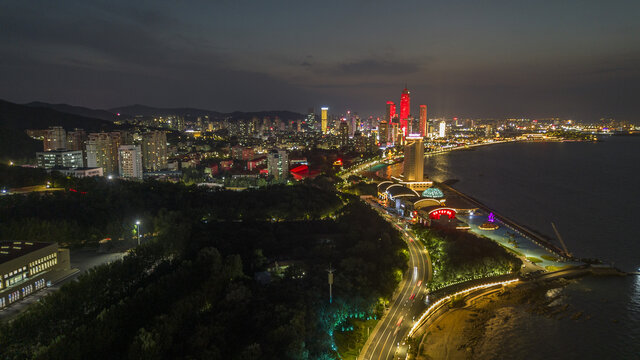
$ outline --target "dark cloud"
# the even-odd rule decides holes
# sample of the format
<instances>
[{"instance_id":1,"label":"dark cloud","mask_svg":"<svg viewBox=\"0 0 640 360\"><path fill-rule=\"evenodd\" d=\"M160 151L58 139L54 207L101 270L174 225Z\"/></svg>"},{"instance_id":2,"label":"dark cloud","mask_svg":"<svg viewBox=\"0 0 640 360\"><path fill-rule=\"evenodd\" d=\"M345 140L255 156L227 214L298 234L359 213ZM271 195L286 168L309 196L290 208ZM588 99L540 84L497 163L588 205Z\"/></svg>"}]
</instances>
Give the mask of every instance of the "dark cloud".
<instances>
[{"instance_id":1,"label":"dark cloud","mask_svg":"<svg viewBox=\"0 0 640 360\"><path fill-rule=\"evenodd\" d=\"M331 3L297 2L287 3L228 1L126 1L118 0L81 2L64 0L54 2L9 0L0 3L0 98L21 102L36 100L63 102L92 107L110 107L139 102L157 106L195 106L224 111L238 110L287 109L303 111L310 106L328 105L338 113L348 108L361 114L383 114L385 100L397 101L406 82L412 92L412 104L428 104L431 114L490 117L551 115L596 118L604 114L624 118L637 118L640 107L637 97L640 81L640 46L634 36L640 29L635 15L640 11L640 1L619 5L604 14L597 0L581 0L579 9L570 2L475 4L473 10L446 2L412 2L410 12L389 11L393 3L377 2L375 7L346 2ZM524 19L519 13L535 14Z\"/></svg>"},{"instance_id":2,"label":"dark cloud","mask_svg":"<svg viewBox=\"0 0 640 360\"><path fill-rule=\"evenodd\" d=\"M417 72L420 70L420 66L416 63L408 62L401 62L384 60L370 59L365 59L358 61L338 64L324 69L328 73L338 75L354 75L358 76L377 75L392 75L390 76L412 74Z\"/></svg>"}]
</instances>

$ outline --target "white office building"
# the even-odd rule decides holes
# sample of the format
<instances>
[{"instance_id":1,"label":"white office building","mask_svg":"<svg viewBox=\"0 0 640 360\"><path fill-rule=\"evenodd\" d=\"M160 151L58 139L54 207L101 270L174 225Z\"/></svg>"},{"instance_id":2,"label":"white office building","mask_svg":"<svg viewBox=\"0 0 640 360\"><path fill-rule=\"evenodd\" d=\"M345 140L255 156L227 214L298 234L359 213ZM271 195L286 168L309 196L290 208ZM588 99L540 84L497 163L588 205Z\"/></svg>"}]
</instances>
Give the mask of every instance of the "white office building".
<instances>
[{"instance_id":1,"label":"white office building","mask_svg":"<svg viewBox=\"0 0 640 360\"><path fill-rule=\"evenodd\" d=\"M36 158L38 167L46 169L51 169L57 167L79 168L83 166L83 151L52 150L50 151L38 152L36 154Z\"/></svg>"},{"instance_id":2,"label":"white office building","mask_svg":"<svg viewBox=\"0 0 640 360\"><path fill-rule=\"evenodd\" d=\"M123 178L136 179L143 179L142 153L139 145L121 145L118 149L119 176Z\"/></svg>"},{"instance_id":3,"label":"white office building","mask_svg":"<svg viewBox=\"0 0 640 360\"><path fill-rule=\"evenodd\" d=\"M444 120L440 122L439 127L439 137L443 138L446 137L446 123Z\"/></svg>"}]
</instances>

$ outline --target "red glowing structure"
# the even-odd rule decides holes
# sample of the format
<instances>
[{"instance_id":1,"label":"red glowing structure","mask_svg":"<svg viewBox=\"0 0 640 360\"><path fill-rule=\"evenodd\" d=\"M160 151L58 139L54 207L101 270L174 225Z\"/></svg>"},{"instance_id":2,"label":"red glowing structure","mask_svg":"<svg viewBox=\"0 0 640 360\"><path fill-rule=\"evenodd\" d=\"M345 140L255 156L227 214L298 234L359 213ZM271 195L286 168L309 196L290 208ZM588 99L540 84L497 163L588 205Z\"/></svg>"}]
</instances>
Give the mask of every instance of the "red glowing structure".
<instances>
[{"instance_id":1,"label":"red glowing structure","mask_svg":"<svg viewBox=\"0 0 640 360\"><path fill-rule=\"evenodd\" d=\"M456 215L456 211L452 209L448 208L438 208L429 212L429 218L432 219L439 220L442 215L448 216L449 219L454 219Z\"/></svg>"},{"instance_id":2,"label":"red glowing structure","mask_svg":"<svg viewBox=\"0 0 640 360\"><path fill-rule=\"evenodd\" d=\"M396 115L396 107L395 103L391 101L387 101L386 106L387 114L387 118L386 120L390 123L392 120Z\"/></svg>"},{"instance_id":3,"label":"red glowing structure","mask_svg":"<svg viewBox=\"0 0 640 360\"><path fill-rule=\"evenodd\" d=\"M407 127L407 120L410 114L410 94L409 89L405 88L402 93L401 97L400 106L400 120L401 126L403 129Z\"/></svg>"}]
</instances>

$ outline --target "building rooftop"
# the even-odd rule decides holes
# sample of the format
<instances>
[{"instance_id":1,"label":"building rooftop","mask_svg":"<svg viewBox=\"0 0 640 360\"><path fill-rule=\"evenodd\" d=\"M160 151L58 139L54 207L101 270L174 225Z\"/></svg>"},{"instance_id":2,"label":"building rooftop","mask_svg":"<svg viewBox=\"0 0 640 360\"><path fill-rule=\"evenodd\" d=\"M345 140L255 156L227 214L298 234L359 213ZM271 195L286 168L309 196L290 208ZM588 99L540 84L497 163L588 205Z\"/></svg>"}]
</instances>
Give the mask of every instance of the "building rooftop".
<instances>
[{"instance_id":1,"label":"building rooftop","mask_svg":"<svg viewBox=\"0 0 640 360\"><path fill-rule=\"evenodd\" d=\"M391 181L383 181L377 185L379 193L380 192L385 192L389 186L393 185L395 183Z\"/></svg>"},{"instance_id":2,"label":"building rooftop","mask_svg":"<svg viewBox=\"0 0 640 360\"><path fill-rule=\"evenodd\" d=\"M0 264L17 258L25 255L36 250L39 250L55 243L38 242L18 241L0 241Z\"/></svg>"},{"instance_id":3,"label":"building rooftop","mask_svg":"<svg viewBox=\"0 0 640 360\"><path fill-rule=\"evenodd\" d=\"M391 199L393 199L400 196L409 196L419 198L419 196L415 191L403 186L399 184L395 184L388 187L387 187L386 191L389 195Z\"/></svg>"},{"instance_id":4,"label":"building rooftop","mask_svg":"<svg viewBox=\"0 0 640 360\"><path fill-rule=\"evenodd\" d=\"M70 150L63 148L59 148L57 149L53 149L45 151L40 151L35 153L40 154L44 154L59 153L78 152L83 152L80 150Z\"/></svg>"},{"instance_id":5,"label":"building rooftop","mask_svg":"<svg viewBox=\"0 0 640 360\"><path fill-rule=\"evenodd\" d=\"M52 170L77 170L82 171L91 170L100 169L100 167L67 167L55 166L57 167L53 167Z\"/></svg>"},{"instance_id":6,"label":"building rooftop","mask_svg":"<svg viewBox=\"0 0 640 360\"><path fill-rule=\"evenodd\" d=\"M429 188L428 188L422 192L422 197L425 198L442 198L444 197L444 193L439 188L431 187Z\"/></svg>"}]
</instances>

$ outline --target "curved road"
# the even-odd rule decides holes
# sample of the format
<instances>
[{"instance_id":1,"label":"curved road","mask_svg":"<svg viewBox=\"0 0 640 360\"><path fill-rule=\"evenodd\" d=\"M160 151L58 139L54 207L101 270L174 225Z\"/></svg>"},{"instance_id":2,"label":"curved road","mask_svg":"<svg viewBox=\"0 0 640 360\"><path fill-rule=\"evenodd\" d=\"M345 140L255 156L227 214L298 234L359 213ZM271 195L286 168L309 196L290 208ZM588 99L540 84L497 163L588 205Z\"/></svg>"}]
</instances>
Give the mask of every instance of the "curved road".
<instances>
[{"instance_id":1,"label":"curved road","mask_svg":"<svg viewBox=\"0 0 640 360\"><path fill-rule=\"evenodd\" d=\"M376 327L364 346L359 359L373 360L395 358L399 351L405 353L407 347L402 345L405 338L413 324L415 319L419 317L426 307L425 303L426 289L425 285L431 277L431 262L427 251L406 231L402 227L402 223L383 214L385 218L398 228L407 244L410 256L408 276L402 282L398 293L388 311ZM374 205L375 210L382 212L379 207Z\"/></svg>"}]
</instances>

